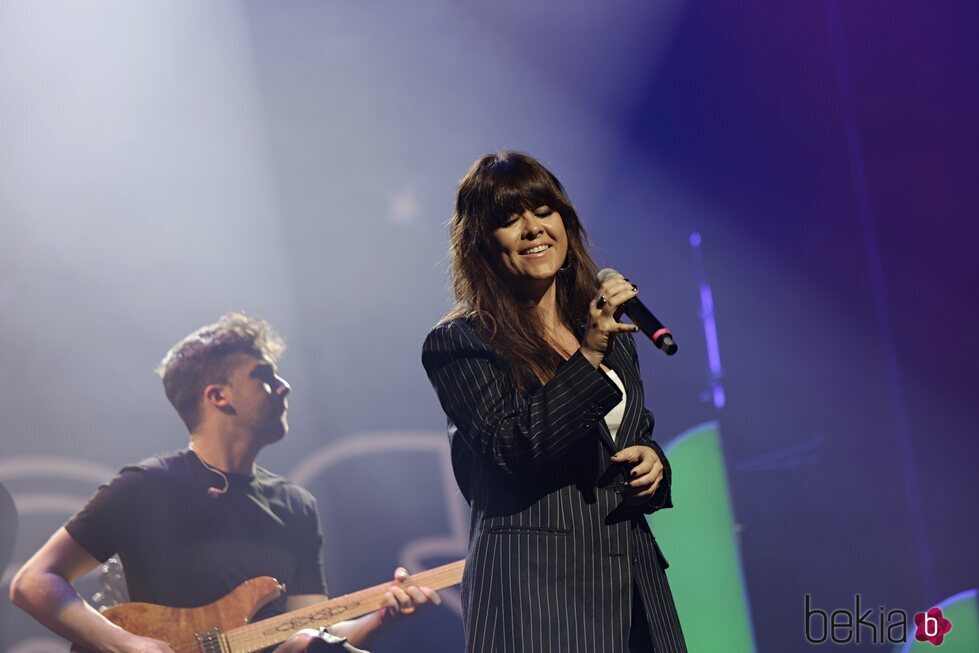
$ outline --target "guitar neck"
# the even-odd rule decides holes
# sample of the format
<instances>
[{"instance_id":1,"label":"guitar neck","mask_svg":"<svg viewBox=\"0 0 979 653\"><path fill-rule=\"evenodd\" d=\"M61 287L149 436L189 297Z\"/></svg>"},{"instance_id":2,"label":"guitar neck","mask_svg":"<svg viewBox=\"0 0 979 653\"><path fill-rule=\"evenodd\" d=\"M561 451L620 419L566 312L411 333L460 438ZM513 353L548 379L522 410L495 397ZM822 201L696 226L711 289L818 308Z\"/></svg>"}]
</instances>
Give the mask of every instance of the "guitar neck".
<instances>
[{"instance_id":1,"label":"guitar neck","mask_svg":"<svg viewBox=\"0 0 979 653\"><path fill-rule=\"evenodd\" d=\"M250 653L283 642L300 629L325 627L343 621L356 618L380 609L386 593L393 583L387 582L355 592L228 631L224 635L229 653ZM465 561L459 560L409 577L404 581L405 585L425 586L438 590L458 584L461 580Z\"/></svg>"}]
</instances>

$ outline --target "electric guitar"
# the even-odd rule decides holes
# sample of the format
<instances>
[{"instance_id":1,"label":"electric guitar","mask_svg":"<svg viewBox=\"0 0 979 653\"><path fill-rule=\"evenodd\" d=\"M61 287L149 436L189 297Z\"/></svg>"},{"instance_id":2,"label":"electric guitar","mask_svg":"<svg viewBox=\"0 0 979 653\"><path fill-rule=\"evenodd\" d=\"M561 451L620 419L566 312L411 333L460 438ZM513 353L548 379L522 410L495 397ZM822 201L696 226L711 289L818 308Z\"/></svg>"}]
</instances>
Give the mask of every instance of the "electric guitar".
<instances>
[{"instance_id":1,"label":"electric guitar","mask_svg":"<svg viewBox=\"0 0 979 653\"><path fill-rule=\"evenodd\" d=\"M167 642L176 653L251 653L283 642L300 629L325 627L381 609L384 595L393 582L384 583L274 617L250 623L256 612L283 592L286 588L272 577L264 576L245 581L231 592L213 603L195 608L173 608L138 602L124 603L105 610L101 613L113 623L134 634ZM426 586L438 590L458 584L462 578L464 559L409 576L402 585ZM76 645L71 648L71 653L92 653L87 649Z\"/></svg>"}]
</instances>

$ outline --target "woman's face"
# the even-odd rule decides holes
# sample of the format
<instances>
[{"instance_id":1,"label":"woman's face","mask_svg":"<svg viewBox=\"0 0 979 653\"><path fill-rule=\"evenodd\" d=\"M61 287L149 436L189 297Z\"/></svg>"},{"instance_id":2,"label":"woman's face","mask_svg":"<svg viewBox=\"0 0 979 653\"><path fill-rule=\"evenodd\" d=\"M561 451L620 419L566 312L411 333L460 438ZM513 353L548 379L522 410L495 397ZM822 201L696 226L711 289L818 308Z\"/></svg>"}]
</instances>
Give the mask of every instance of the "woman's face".
<instances>
[{"instance_id":1,"label":"woman's face","mask_svg":"<svg viewBox=\"0 0 979 653\"><path fill-rule=\"evenodd\" d=\"M565 261L568 249L568 240L561 215L550 207L545 205L532 210L526 210L519 214L512 214L492 234L494 248L503 274L517 287L529 289L542 283L552 281Z\"/></svg>"}]
</instances>

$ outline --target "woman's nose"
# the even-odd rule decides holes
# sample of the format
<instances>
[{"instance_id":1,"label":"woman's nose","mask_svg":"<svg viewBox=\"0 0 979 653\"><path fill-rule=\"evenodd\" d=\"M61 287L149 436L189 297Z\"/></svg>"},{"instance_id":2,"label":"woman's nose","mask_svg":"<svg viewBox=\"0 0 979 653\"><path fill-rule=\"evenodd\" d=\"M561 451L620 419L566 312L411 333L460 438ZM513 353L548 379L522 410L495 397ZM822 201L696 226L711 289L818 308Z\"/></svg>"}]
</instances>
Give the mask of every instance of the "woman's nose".
<instances>
[{"instance_id":1,"label":"woman's nose","mask_svg":"<svg viewBox=\"0 0 979 653\"><path fill-rule=\"evenodd\" d=\"M535 238L541 235L544 231L542 222L535 216L531 215L530 217L525 216L524 223L524 237L531 239Z\"/></svg>"}]
</instances>

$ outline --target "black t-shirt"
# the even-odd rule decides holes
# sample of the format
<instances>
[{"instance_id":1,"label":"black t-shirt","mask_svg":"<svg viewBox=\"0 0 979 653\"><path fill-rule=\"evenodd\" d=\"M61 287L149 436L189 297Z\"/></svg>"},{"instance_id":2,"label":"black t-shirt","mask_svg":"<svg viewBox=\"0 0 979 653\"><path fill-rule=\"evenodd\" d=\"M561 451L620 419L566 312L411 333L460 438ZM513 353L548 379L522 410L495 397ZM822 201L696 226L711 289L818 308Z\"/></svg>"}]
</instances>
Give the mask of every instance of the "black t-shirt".
<instances>
[{"instance_id":1,"label":"black t-shirt","mask_svg":"<svg viewBox=\"0 0 979 653\"><path fill-rule=\"evenodd\" d=\"M326 594L320 558L322 539L315 499L308 491L257 466L255 475L227 474L231 488L224 494L212 499L207 488L224 486L219 475L207 469L190 449L182 451L158 455L124 468L106 485L102 485L87 505L64 526L72 537L95 558L102 561L117 553L124 567L130 599L174 607L197 607L217 600L246 580L258 576L272 576L286 584L288 594ZM261 611L260 618L283 612L283 597Z\"/></svg>"}]
</instances>

